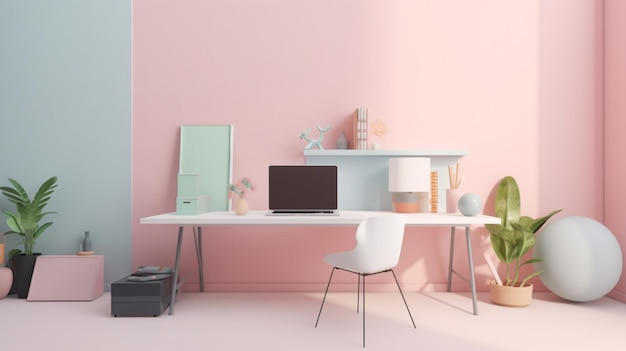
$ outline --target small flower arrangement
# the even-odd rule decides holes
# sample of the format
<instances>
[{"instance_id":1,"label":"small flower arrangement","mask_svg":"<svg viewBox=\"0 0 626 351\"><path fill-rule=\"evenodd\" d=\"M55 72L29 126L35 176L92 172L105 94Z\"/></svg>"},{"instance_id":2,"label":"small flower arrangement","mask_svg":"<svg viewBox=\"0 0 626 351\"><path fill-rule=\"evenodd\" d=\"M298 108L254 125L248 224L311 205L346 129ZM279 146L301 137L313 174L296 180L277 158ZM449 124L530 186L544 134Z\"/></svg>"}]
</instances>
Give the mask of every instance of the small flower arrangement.
<instances>
[{"instance_id":1,"label":"small flower arrangement","mask_svg":"<svg viewBox=\"0 0 626 351\"><path fill-rule=\"evenodd\" d=\"M236 195L241 199L245 198L247 190L254 191L255 189L254 185L251 183L250 179L246 177L242 177L237 183L231 183L229 186L229 198L233 198Z\"/></svg>"}]
</instances>

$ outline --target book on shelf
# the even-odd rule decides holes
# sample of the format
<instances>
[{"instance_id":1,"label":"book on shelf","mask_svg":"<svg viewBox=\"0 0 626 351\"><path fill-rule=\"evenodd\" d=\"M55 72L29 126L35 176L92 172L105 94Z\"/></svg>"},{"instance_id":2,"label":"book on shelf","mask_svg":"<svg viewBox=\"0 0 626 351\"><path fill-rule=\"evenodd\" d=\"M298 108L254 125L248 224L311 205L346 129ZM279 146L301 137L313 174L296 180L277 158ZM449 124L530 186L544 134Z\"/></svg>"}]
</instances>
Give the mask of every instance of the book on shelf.
<instances>
[{"instance_id":1,"label":"book on shelf","mask_svg":"<svg viewBox=\"0 0 626 351\"><path fill-rule=\"evenodd\" d=\"M367 118L368 112L367 108L356 108L353 115L353 148L360 150L366 150L368 143L368 122Z\"/></svg>"}]
</instances>

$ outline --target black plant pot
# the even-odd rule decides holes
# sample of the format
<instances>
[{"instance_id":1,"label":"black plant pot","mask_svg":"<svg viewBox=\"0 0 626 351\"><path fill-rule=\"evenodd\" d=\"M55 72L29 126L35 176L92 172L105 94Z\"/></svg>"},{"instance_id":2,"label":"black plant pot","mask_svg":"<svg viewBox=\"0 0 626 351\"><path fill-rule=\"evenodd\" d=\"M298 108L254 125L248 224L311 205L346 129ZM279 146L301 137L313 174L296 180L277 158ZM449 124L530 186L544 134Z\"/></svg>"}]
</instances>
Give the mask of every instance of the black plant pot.
<instances>
[{"instance_id":1,"label":"black plant pot","mask_svg":"<svg viewBox=\"0 0 626 351\"><path fill-rule=\"evenodd\" d=\"M29 256L22 254L13 256L11 259L11 266L13 273L13 284L10 293L14 293L17 294L18 298L27 298L35 265L37 257L42 254L37 253Z\"/></svg>"}]
</instances>

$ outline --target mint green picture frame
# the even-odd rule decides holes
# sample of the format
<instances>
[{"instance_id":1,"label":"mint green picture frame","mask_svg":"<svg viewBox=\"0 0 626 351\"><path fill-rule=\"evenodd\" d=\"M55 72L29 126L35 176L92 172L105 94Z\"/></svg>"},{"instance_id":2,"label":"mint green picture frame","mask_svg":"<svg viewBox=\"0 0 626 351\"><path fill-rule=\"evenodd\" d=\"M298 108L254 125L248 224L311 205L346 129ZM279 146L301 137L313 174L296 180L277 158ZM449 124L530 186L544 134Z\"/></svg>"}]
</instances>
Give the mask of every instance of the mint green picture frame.
<instances>
[{"instance_id":1,"label":"mint green picture frame","mask_svg":"<svg viewBox=\"0 0 626 351\"><path fill-rule=\"evenodd\" d=\"M209 211L230 211L231 202L228 196L228 186L232 181L233 125L182 125L180 131L180 155L179 174L198 174L198 196L209 196Z\"/></svg>"}]
</instances>

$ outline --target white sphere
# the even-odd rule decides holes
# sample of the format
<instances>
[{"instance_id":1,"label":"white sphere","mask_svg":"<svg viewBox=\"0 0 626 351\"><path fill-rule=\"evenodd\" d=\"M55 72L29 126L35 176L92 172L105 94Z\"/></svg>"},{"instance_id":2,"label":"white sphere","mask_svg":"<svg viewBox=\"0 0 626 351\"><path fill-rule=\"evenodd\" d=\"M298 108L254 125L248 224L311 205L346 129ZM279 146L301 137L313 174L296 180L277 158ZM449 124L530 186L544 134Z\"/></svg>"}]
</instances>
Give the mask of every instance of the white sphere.
<instances>
[{"instance_id":1,"label":"white sphere","mask_svg":"<svg viewBox=\"0 0 626 351\"><path fill-rule=\"evenodd\" d=\"M468 193L461 196L458 201L458 208L461 213L466 216L474 216L481 213L482 207L482 203L481 198L477 195L472 193Z\"/></svg>"},{"instance_id":2,"label":"white sphere","mask_svg":"<svg viewBox=\"0 0 626 351\"><path fill-rule=\"evenodd\" d=\"M558 219L549 223L537 234L533 257L544 259L534 265L535 271L544 271L539 277L546 287L555 294L565 299L580 302L592 301L605 295L613 289L621 276L622 268L622 253L618 242L614 235L602 224L592 219L579 216L571 216Z\"/></svg>"}]
</instances>

